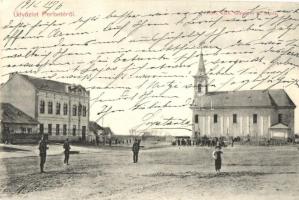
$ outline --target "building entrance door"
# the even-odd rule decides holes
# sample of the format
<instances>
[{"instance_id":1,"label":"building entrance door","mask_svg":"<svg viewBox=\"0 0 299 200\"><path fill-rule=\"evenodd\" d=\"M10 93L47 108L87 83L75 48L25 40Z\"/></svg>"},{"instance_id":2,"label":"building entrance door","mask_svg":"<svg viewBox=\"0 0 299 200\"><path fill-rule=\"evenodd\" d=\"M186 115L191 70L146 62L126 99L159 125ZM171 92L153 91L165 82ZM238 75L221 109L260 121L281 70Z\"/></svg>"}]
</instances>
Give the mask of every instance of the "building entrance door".
<instances>
[{"instance_id":1,"label":"building entrance door","mask_svg":"<svg viewBox=\"0 0 299 200\"><path fill-rule=\"evenodd\" d=\"M82 126L82 141L86 141L86 126Z\"/></svg>"}]
</instances>

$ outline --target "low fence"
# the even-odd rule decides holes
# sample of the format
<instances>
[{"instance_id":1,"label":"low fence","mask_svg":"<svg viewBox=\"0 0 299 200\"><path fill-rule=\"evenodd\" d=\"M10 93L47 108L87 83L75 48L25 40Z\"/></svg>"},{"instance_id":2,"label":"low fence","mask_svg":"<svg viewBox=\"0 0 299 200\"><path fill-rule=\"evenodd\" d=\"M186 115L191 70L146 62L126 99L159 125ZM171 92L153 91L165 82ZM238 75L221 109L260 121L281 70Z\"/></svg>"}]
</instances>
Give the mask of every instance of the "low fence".
<instances>
[{"instance_id":1,"label":"low fence","mask_svg":"<svg viewBox=\"0 0 299 200\"><path fill-rule=\"evenodd\" d=\"M9 134L9 136L3 137L3 141L4 143L19 144L37 144L41 137L39 134Z\"/></svg>"}]
</instances>

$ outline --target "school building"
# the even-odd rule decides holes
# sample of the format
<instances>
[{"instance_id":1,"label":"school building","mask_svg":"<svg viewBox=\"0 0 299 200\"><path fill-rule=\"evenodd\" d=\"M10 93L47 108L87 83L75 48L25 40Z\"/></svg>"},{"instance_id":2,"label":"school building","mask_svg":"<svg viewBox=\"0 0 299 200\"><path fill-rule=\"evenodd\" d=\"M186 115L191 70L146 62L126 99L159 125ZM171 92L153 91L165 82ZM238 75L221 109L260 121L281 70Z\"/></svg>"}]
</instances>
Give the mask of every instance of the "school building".
<instances>
[{"instance_id":1,"label":"school building","mask_svg":"<svg viewBox=\"0 0 299 200\"><path fill-rule=\"evenodd\" d=\"M80 85L76 85L50 80L43 79L18 73L11 73L7 82L2 85L0 89L1 96L0 99L1 102L10 104L38 122L38 127L36 131L41 135L45 135L49 140L56 141L61 141L66 138L77 141L80 140L85 141L87 136L89 119L89 106L90 94L85 88Z\"/></svg>"}]
</instances>

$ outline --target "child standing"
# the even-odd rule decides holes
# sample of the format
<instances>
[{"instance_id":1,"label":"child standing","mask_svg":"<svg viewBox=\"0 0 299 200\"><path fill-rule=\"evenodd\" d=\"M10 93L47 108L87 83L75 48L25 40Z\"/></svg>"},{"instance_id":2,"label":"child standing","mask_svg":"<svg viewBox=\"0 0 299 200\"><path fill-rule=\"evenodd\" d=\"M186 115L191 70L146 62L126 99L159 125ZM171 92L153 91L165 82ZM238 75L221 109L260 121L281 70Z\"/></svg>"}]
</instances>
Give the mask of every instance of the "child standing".
<instances>
[{"instance_id":1,"label":"child standing","mask_svg":"<svg viewBox=\"0 0 299 200\"><path fill-rule=\"evenodd\" d=\"M220 173L221 166L222 162L221 154L223 154L222 149L221 151L221 147L222 146L218 145L215 148L214 152L213 150L213 157L215 161L215 167L216 173Z\"/></svg>"}]
</instances>

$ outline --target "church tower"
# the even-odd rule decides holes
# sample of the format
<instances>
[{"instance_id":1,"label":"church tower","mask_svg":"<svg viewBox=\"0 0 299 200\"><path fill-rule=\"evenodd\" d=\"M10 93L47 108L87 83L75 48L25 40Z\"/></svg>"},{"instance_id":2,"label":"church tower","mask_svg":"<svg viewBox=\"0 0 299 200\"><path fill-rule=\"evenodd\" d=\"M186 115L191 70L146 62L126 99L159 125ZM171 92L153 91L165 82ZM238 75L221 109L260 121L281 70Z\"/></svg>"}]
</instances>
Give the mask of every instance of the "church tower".
<instances>
[{"instance_id":1,"label":"church tower","mask_svg":"<svg viewBox=\"0 0 299 200\"><path fill-rule=\"evenodd\" d=\"M195 99L200 96L205 95L207 92L208 94L208 77L206 73L205 68L203 57L203 54L201 50L201 52L199 62L198 69L197 73L193 76L194 78L194 99Z\"/></svg>"}]
</instances>

